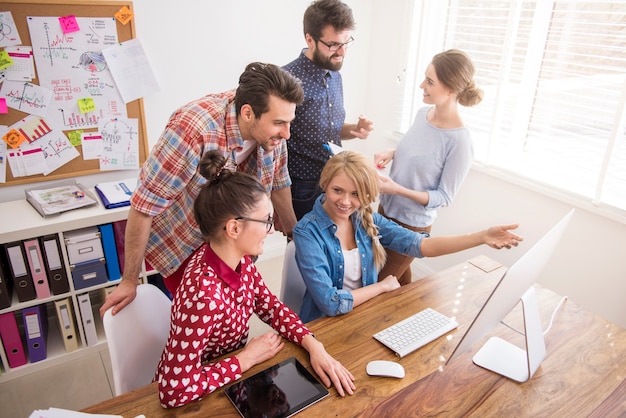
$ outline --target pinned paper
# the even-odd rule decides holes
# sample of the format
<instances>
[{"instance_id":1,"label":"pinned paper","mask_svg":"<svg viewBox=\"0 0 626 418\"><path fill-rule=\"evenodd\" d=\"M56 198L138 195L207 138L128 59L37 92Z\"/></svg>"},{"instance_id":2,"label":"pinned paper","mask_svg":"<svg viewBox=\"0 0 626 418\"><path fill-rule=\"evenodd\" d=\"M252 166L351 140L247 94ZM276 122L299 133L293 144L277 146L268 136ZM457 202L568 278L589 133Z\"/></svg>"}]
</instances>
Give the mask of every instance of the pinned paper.
<instances>
[{"instance_id":1,"label":"pinned paper","mask_svg":"<svg viewBox=\"0 0 626 418\"><path fill-rule=\"evenodd\" d=\"M10 66L14 63L12 58L11 58L6 50L2 50L1 52L0 50L0 70L5 69Z\"/></svg>"},{"instance_id":2,"label":"pinned paper","mask_svg":"<svg viewBox=\"0 0 626 418\"><path fill-rule=\"evenodd\" d=\"M53 93L52 90L27 82L14 81L10 80L5 80L0 89L0 95L6 98L8 106L17 110L27 113L33 114L44 117L48 110L48 106L52 98Z\"/></svg>"},{"instance_id":3,"label":"pinned paper","mask_svg":"<svg viewBox=\"0 0 626 418\"><path fill-rule=\"evenodd\" d=\"M114 15L117 20L124 25L125 25L132 19L134 15L132 11L126 6L124 6Z\"/></svg>"},{"instance_id":4,"label":"pinned paper","mask_svg":"<svg viewBox=\"0 0 626 418\"><path fill-rule=\"evenodd\" d=\"M19 45L22 43L14 20L11 11L1 11L0 14L0 47L4 47L8 46Z\"/></svg>"},{"instance_id":5,"label":"pinned paper","mask_svg":"<svg viewBox=\"0 0 626 418\"><path fill-rule=\"evenodd\" d=\"M120 44L112 46L102 50L104 57L118 89L125 103L127 103L159 90L159 86L139 39L135 38Z\"/></svg>"},{"instance_id":6,"label":"pinned paper","mask_svg":"<svg viewBox=\"0 0 626 418\"><path fill-rule=\"evenodd\" d=\"M95 111L96 107L95 103L93 99L94 98L84 98L77 101L79 109L82 114Z\"/></svg>"},{"instance_id":7,"label":"pinned paper","mask_svg":"<svg viewBox=\"0 0 626 418\"><path fill-rule=\"evenodd\" d=\"M8 112L8 107L6 101L6 99L2 97L1 99L0 97L0 114L7 114Z\"/></svg>"},{"instance_id":8,"label":"pinned paper","mask_svg":"<svg viewBox=\"0 0 626 418\"><path fill-rule=\"evenodd\" d=\"M84 131L82 130L74 130L76 131L71 131L67 133L68 138L70 142L74 147L79 146L81 145L82 141L82 135Z\"/></svg>"},{"instance_id":9,"label":"pinned paper","mask_svg":"<svg viewBox=\"0 0 626 418\"><path fill-rule=\"evenodd\" d=\"M32 47L28 46L11 46L5 48L5 50L13 61L13 65L9 66L6 70L6 80L23 81L31 81L35 76L35 70L33 56Z\"/></svg>"},{"instance_id":10,"label":"pinned paper","mask_svg":"<svg viewBox=\"0 0 626 418\"><path fill-rule=\"evenodd\" d=\"M78 23L75 16L73 15L68 15L70 16L59 17L59 22L61 26L61 28L64 34L75 32L80 30Z\"/></svg>"},{"instance_id":11,"label":"pinned paper","mask_svg":"<svg viewBox=\"0 0 626 418\"><path fill-rule=\"evenodd\" d=\"M7 156L7 146L5 142L0 141L0 183L6 183L6 177L7 159L6 154ZM6 126L2 125L0 125L0 133L6 129Z\"/></svg>"},{"instance_id":12,"label":"pinned paper","mask_svg":"<svg viewBox=\"0 0 626 418\"><path fill-rule=\"evenodd\" d=\"M18 148L26 139L19 131L15 129L10 129L2 138L7 144L13 148Z\"/></svg>"},{"instance_id":13,"label":"pinned paper","mask_svg":"<svg viewBox=\"0 0 626 418\"><path fill-rule=\"evenodd\" d=\"M14 177L31 176L31 175L44 174L48 167L45 160L45 156L43 150L40 148L32 148L34 149L9 151L8 154L8 159L11 170Z\"/></svg>"},{"instance_id":14,"label":"pinned paper","mask_svg":"<svg viewBox=\"0 0 626 418\"><path fill-rule=\"evenodd\" d=\"M102 141L102 136L97 132L86 132L82 134L82 152L84 160L98 159L101 157L103 148Z\"/></svg>"}]
</instances>

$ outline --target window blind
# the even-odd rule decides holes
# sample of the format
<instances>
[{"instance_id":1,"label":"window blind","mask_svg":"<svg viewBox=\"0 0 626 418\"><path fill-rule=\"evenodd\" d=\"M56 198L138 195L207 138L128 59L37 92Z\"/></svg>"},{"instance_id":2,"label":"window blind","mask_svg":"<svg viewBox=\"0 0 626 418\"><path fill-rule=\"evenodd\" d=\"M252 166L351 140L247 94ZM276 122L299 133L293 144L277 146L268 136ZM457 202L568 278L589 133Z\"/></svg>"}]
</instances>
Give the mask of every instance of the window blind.
<instances>
[{"instance_id":1,"label":"window blind","mask_svg":"<svg viewBox=\"0 0 626 418\"><path fill-rule=\"evenodd\" d=\"M445 17L440 40L433 39L422 13L415 13L412 45L416 45L429 37L434 43L441 42L442 49L459 48L470 55L476 67L475 83L485 91L483 103L471 108L461 108L464 120L470 129L474 140L475 161L485 166L508 172L587 199L598 205L604 205L626 212L626 1L604 1L586 2L574 0L505 1L501 0L450 0L439 4ZM414 115L418 107L423 106L419 85L428 62L423 56L415 67L415 83L406 83L413 89L404 93L415 98L410 113ZM405 131L413 120L403 117L398 130Z\"/></svg>"}]
</instances>

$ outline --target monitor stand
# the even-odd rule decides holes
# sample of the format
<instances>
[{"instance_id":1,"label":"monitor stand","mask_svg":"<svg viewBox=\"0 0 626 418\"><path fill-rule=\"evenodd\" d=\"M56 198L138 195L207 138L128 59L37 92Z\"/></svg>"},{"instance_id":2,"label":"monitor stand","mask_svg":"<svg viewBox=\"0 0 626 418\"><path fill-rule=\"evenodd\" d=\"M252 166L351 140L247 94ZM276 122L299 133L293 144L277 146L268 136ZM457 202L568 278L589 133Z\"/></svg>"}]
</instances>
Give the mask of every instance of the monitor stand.
<instances>
[{"instance_id":1,"label":"monitor stand","mask_svg":"<svg viewBox=\"0 0 626 418\"><path fill-rule=\"evenodd\" d=\"M473 358L475 364L518 382L526 382L531 378L545 357L546 351L540 316L534 287L531 286L521 298L524 320L526 351L498 337L491 337Z\"/></svg>"}]
</instances>

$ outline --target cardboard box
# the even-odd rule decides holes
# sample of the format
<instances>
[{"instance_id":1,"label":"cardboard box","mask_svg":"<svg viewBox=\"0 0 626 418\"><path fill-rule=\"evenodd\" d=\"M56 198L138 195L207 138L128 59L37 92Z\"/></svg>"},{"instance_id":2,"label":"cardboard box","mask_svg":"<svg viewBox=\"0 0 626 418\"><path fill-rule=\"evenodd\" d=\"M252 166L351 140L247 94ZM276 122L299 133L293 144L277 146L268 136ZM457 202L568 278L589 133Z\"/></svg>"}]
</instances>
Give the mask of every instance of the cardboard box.
<instances>
[{"instance_id":1,"label":"cardboard box","mask_svg":"<svg viewBox=\"0 0 626 418\"><path fill-rule=\"evenodd\" d=\"M104 257L103 247L98 228L94 226L64 233L64 239L67 249L68 256L70 264L74 265L89 261L98 260Z\"/></svg>"}]
</instances>

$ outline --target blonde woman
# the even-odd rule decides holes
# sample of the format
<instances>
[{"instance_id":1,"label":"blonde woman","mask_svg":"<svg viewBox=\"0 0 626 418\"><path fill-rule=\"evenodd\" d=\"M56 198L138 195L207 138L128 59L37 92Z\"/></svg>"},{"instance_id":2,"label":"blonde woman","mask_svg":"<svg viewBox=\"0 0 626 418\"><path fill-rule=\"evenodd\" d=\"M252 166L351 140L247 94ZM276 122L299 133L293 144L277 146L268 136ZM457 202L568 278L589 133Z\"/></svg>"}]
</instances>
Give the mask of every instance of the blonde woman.
<instances>
[{"instance_id":1,"label":"blonde woman","mask_svg":"<svg viewBox=\"0 0 626 418\"><path fill-rule=\"evenodd\" d=\"M426 233L414 232L402 227L372 210L371 205L378 197L379 181L376 169L370 160L357 152L344 151L331 158L321 173L320 186L324 193L316 200L313 210L307 214L296 224L293 235L296 247L296 260L307 288L299 317L305 322L324 316L333 316L348 313L355 307L383 293L396 289L400 286L395 276L390 275L378 281L378 272L385 262L385 248L416 257L429 257L453 253L483 244L498 249L515 247L522 238L508 230L518 228L516 224L492 227L486 230L458 236L431 237Z\"/></svg>"}]
</instances>

